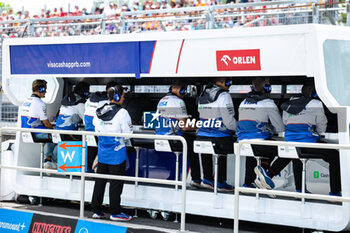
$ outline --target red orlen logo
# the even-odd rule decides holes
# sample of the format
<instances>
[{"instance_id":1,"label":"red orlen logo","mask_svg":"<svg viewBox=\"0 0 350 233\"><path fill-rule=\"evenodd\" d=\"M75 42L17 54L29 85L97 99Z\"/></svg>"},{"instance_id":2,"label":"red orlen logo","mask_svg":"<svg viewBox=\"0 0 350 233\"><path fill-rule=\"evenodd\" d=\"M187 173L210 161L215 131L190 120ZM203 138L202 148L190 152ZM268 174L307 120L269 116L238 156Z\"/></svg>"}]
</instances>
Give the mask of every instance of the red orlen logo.
<instances>
[{"instance_id":1,"label":"red orlen logo","mask_svg":"<svg viewBox=\"0 0 350 233\"><path fill-rule=\"evenodd\" d=\"M260 49L252 49L250 50L232 50L216 51L216 56L217 70L219 71L223 71L246 70L261 70L260 61Z\"/></svg>"}]
</instances>

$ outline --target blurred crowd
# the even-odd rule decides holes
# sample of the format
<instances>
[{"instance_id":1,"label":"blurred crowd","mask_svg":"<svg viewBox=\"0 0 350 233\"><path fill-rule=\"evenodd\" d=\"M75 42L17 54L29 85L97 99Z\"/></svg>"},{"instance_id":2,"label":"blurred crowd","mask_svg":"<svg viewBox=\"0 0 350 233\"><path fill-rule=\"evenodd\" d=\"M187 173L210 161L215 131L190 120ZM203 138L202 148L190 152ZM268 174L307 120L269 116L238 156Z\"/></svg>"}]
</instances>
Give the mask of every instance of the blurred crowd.
<instances>
[{"instance_id":1,"label":"blurred crowd","mask_svg":"<svg viewBox=\"0 0 350 233\"><path fill-rule=\"evenodd\" d=\"M98 5L89 11L85 8L80 9L77 5L70 12L64 11L63 7L51 9L53 10L42 9L39 14L23 11L14 12L13 9L3 10L0 19L0 23L4 21L11 21L27 19L37 19L30 30L26 22L8 22L5 24L0 24L0 33L2 38L9 37L23 37L32 36L37 37L62 36L108 34L116 34L121 32L128 33L143 31L171 31L196 30L208 28L208 16L206 11L200 9L178 13L143 13L137 14L138 11L147 10L152 10L167 9L189 7L197 7L224 4L236 3L236 0L228 0L223 1L215 0L146 0L142 1L136 0L131 0L120 6L113 2L106 6L103 4ZM296 23L309 23L310 17L304 15L297 20L300 22L287 22L284 18L282 22L280 17L269 15L260 18L259 13L265 13L268 9L276 6L262 6L258 7L247 7L216 10L215 14L221 16L215 18L215 28L228 28L239 27L248 23L248 26L261 26ZM90 15L103 15L106 24L101 24L101 19L94 19L90 18L78 20L56 20L61 17L84 16ZM121 12L134 12L134 15L127 15L123 17L124 23L120 21ZM254 2L262 2L266 0L237 0L239 3ZM54 20L48 22L39 20L51 18ZM243 12L247 14L243 17L239 14Z\"/></svg>"}]
</instances>

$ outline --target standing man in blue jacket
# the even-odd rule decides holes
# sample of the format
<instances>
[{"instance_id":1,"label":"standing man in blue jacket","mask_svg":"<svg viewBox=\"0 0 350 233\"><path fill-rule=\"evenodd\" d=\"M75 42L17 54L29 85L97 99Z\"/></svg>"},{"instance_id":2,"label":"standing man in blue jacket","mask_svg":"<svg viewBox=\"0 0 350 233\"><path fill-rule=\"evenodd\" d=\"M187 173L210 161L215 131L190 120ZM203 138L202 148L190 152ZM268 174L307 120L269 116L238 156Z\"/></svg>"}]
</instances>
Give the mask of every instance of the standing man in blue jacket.
<instances>
[{"instance_id":1,"label":"standing man in blue jacket","mask_svg":"<svg viewBox=\"0 0 350 233\"><path fill-rule=\"evenodd\" d=\"M124 103L124 90L121 85L117 85L108 89L108 95L110 102L97 109L96 116L93 120L96 132L103 133L125 133L129 134L133 133L131 118L128 112L120 106ZM97 173L101 174L118 175L123 176L126 172L126 168L127 152L125 144L125 138L119 137L111 137L99 136L98 149L98 164ZM110 187L109 192L111 220L118 221L126 221L131 220L131 216L127 215L122 212L120 204L124 181L120 180L110 180ZM92 217L96 219L104 218L105 216L102 210L102 205L104 197L104 193L107 180L103 179L96 179L91 204L93 213Z\"/></svg>"},{"instance_id":2,"label":"standing man in blue jacket","mask_svg":"<svg viewBox=\"0 0 350 233\"><path fill-rule=\"evenodd\" d=\"M237 126L237 122L235 118L235 113L232 99L228 91L232 82L232 80L225 78L216 78L213 82L208 84L200 96L199 101L198 108L200 119L202 122L202 127L199 128L197 133L198 139L208 139L215 143L216 148L220 150L220 154L226 155L233 152L233 131L236 131ZM201 155L204 178L201 185L206 188L213 189L214 185L213 174L213 168L212 155L206 154ZM226 156L220 156L218 160L218 191L232 191L233 187L226 183L227 164L227 160Z\"/></svg>"},{"instance_id":3,"label":"standing man in blue jacket","mask_svg":"<svg viewBox=\"0 0 350 233\"><path fill-rule=\"evenodd\" d=\"M106 91L92 93L90 97L87 100L85 104L84 121L85 130L87 131L91 131L95 132L95 128L93 124L93 120L96 115L96 109L100 107L107 103L109 103L109 100L107 92L109 88L116 86L118 84L116 81L112 81L106 84ZM92 171L93 167L92 166L97 154L97 148L95 147L89 147L88 150L88 157L87 166L88 170Z\"/></svg>"}]
</instances>

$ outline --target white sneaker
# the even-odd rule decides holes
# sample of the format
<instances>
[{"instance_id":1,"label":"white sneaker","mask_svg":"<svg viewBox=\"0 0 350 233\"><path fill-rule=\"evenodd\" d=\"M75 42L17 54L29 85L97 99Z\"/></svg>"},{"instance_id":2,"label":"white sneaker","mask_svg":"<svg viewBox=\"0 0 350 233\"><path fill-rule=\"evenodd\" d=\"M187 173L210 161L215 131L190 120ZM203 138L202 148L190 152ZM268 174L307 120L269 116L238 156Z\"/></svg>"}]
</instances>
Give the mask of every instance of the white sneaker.
<instances>
[{"instance_id":1,"label":"white sneaker","mask_svg":"<svg viewBox=\"0 0 350 233\"><path fill-rule=\"evenodd\" d=\"M57 169L57 164L54 162L49 161L45 162L43 166L45 170L46 169L50 169L55 170ZM46 173L47 176L51 176L51 173Z\"/></svg>"},{"instance_id":2,"label":"white sneaker","mask_svg":"<svg viewBox=\"0 0 350 233\"><path fill-rule=\"evenodd\" d=\"M44 168L47 169L57 169L57 164L54 162L48 161L44 163Z\"/></svg>"}]
</instances>

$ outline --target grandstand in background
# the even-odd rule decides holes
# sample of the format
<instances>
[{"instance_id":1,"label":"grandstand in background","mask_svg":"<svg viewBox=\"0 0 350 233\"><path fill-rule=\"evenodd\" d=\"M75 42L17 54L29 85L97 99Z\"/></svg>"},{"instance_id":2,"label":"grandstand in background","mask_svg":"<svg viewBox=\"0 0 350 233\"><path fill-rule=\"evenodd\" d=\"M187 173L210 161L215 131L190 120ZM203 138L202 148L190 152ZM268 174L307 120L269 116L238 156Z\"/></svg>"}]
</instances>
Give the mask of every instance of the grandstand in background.
<instances>
[{"instance_id":1,"label":"grandstand in background","mask_svg":"<svg viewBox=\"0 0 350 233\"><path fill-rule=\"evenodd\" d=\"M0 41L5 38L71 36L77 36L107 34L140 33L155 31L167 32L172 31L182 31L216 29L231 29L243 27L255 27L294 24L328 24L346 26L350 26L350 7L349 2L338 2L330 1L322 2L309 0L305 1L271 1L253 2L245 0L237 4L221 4L215 0L210 0L206 2L199 0L195 1L173 0L168 2L164 0L152 1L147 0L140 2L136 0L132 1L128 4L123 4L121 0L108 4L96 3L90 12L77 6L66 12L60 9L44 9L37 15L23 10L15 13L12 9L2 8L0 20ZM1 126L16 126L18 107L11 104L5 95L0 95L0 122Z\"/></svg>"}]
</instances>

